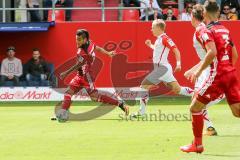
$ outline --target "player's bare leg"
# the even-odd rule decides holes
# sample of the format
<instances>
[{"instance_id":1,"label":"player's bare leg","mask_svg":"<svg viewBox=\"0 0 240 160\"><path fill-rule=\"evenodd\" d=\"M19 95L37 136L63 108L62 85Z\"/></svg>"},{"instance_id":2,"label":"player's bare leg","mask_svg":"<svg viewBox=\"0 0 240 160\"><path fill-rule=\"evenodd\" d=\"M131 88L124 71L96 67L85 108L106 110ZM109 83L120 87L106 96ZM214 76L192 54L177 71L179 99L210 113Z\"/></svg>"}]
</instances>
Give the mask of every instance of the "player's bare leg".
<instances>
[{"instance_id":1,"label":"player's bare leg","mask_svg":"<svg viewBox=\"0 0 240 160\"><path fill-rule=\"evenodd\" d=\"M166 84L171 87L172 91L176 94L178 94L186 96L192 96L194 92L191 88L187 87L184 87L180 86L178 82L176 81L172 82ZM208 113L206 109L204 109L203 112L204 121L205 125L207 128L204 134L205 135L213 136L218 134L217 133L210 119L209 118ZM212 105L217 103L221 100L223 99L216 99L218 100L214 101L210 104L208 105Z\"/></svg>"},{"instance_id":2,"label":"player's bare leg","mask_svg":"<svg viewBox=\"0 0 240 160\"><path fill-rule=\"evenodd\" d=\"M230 106L231 110L234 116L238 118L240 118L240 103L236 103L231 105Z\"/></svg>"},{"instance_id":3,"label":"player's bare leg","mask_svg":"<svg viewBox=\"0 0 240 160\"><path fill-rule=\"evenodd\" d=\"M187 96L191 96L189 97L193 96L194 92L191 88L182 86L181 87L177 81L175 81L167 83L167 86L171 86L170 87L175 94L176 94Z\"/></svg>"},{"instance_id":4,"label":"player's bare leg","mask_svg":"<svg viewBox=\"0 0 240 160\"><path fill-rule=\"evenodd\" d=\"M91 100L104 103L104 104L108 104L112 105L117 106L122 110L124 111L126 116L130 115L129 114L129 107L125 105L123 101L115 99L109 96L99 93L100 92L96 89L92 90L91 89L87 90L88 93L91 99Z\"/></svg>"},{"instance_id":5,"label":"player's bare leg","mask_svg":"<svg viewBox=\"0 0 240 160\"><path fill-rule=\"evenodd\" d=\"M181 146L180 149L181 151L189 153L190 152L202 153L204 150L202 143L202 139L203 123L203 118L202 111L205 107L205 104L202 103L195 99L194 98L190 106L191 107L190 110L192 114L192 127L194 136L194 140L193 140L192 144L187 145L185 146Z\"/></svg>"}]
</instances>

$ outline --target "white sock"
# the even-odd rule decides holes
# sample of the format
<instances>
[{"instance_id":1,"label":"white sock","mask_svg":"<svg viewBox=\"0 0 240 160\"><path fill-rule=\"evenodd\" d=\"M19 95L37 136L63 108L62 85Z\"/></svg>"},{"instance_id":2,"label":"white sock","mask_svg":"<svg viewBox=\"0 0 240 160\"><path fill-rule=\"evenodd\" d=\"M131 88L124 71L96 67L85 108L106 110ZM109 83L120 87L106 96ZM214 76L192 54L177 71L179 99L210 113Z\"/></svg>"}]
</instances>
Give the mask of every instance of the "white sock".
<instances>
[{"instance_id":1,"label":"white sock","mask_svg":"<svg viewBox=\"0 0 240 160\"><path fill-rule=\"evenodd\" d=\"M146 113L146 106L149 99L148 91L145 91L147 92L143 94L141 99L140 100L140 106L139 113L142 115Z\"/></svg>"},{"instance_id":2,"label":"white sock","mask_svg":"<svg viewBox=\"0 0 240 160\"><path fill-rule=\"evenodd\" d=\"M212 122L209 118L207 109L205 109L204 108L203 113L204 124L206 128L213 127L213 123Z\"/></svg>"},{"instance_id":3,"label":"white sock","mask_svg":"<svg viewBox=\"0 0 240 160\"><path fill-rule=\"evenodd\" d=\"M188 87L182 87L181 85L181 89L179 93L181 95L188 96L192 97L190 96L193 96L194 92L194 90Z\"/></svg>"}]
</instances>

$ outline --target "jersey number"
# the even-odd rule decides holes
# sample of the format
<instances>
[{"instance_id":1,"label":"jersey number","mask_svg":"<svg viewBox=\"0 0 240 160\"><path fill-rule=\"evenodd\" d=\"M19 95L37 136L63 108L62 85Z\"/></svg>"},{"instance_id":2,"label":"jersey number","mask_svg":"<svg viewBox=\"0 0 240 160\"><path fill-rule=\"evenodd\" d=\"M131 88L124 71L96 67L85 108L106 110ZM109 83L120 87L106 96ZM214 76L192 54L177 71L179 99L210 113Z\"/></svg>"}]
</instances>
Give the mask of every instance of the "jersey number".
<instances>
[{"instance_id":1,"label":"jersey number","mask_svg":"<svg viewBox=\"0 0 240 160\"><path fill-rule=\"evenodd\" d=\"M227 34L223 34L222 37L225 43L224 44L224 48L225 52L224 50L224 56L222 57L222 61L227 60L229 60L228 52L227 47L229 44L229 35Z\"/></svg>"}]
</instances>

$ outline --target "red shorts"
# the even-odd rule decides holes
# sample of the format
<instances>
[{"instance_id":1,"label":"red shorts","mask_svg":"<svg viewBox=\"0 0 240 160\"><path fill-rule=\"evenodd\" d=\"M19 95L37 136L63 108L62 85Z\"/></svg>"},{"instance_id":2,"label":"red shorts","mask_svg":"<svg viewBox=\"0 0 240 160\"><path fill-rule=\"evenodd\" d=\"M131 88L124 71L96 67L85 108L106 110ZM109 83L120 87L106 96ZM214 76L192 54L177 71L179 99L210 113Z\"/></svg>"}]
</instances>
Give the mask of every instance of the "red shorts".
<instances>
[{"instance_id":1,"label":"red shorts","mask_svg":"<svg viewBox=\"0 0 240 160\"><path fill-rule=\"evenodd\" d=\"M88 90L88 89L93 90L95 89L95 87L90 74L88 73L87 73L82 76L77 74L74 78L70 81L69 86L72 90L77 91L78 91L84 88Z\"/></svg>"},{"instance_id":2,"label":"red shorts","mask_svg":"<svg viewBox=\"0 0 240 160\"><path fill-rule=\"evenodd\" d=\"M208 104L209 102L214 100L225 94L227 100L229 105L237 103L240 103L240 82L237 77L236 72L237 71L231 71L233 72L225 73L224 75L213 77L209 77L199 90L197 91L196 96L197 100L205 104Z\"/></svg>"}]
</instances>

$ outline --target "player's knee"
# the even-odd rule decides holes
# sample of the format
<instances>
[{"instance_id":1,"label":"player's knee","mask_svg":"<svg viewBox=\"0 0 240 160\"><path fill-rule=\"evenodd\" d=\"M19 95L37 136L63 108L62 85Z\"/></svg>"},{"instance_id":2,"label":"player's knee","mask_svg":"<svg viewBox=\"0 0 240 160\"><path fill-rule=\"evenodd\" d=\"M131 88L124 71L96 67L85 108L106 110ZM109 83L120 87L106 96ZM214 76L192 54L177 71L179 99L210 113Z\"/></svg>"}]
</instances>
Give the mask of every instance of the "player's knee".
<instances>
[{"instance_id":1,"label":"player's knee","mask_svg":"<svg viewBox=\"0 0 240 160\"><path fill-rule=\"evenodd\" d=\"M233 104L235 105L231 105L232 112L235 117L240 118L240 104Z\"/></svg>"},{"instance_id":2,"label":"player's knee","mask_svg":"<svg viewBox=\"0 0 240 160\"><path fill-rule=\"evenodd\" d=\"M240 118L240 110L237 110L237 112L233 112L233 115L238 118Z\"/></svg>"},{"instance_id":3,"label":"player's knee","mask_svg":"<svg viewBox=\"0 0 240 160\"><path fill-rule=\"evenodd\" d=\"M202 108L198 107L199 106L193 105L191 103L190 108L190 112L193 113L197 113L202 111Z\"/></svg>"},{"instance_id":4,"label":"player's knee","mask_svg":"<svg viewBox=\"0 0 240 160\"><path fill-rule=\"evenodd\" d=\"M75 91L70 88L68 88L65 93L66 94L68 94L72 96L73 94L74 96Z\"/></svg>"},{"instance_id":5,"label":"player's knee","mask_svg":"<svg viewBox=\"0 0 240 160\"><path fill-rule=\"evenodd\" d=\"M173 87L172 90L175 94L179 94L181 89L180 87L176 86L177 87Z\"/></svg>"},{"instance_id":6,"label":"player's knee","mask_svg":"<svg viewBox=\"0 0 240 160\"><path fill-rule=\"evenodd\" d=\"M143 89L149 90L151 87L151 85L142 84L140 87Z\"/></svg>"},{"instance_id":7,"label":"player's knee","mask_svg":"<svg viewBox=\"0 0 240 160\"><path fill-rule=\"evenodd\" d=\"M190 113L195 113L199 112L199 110L195 108L190 107L192 108L190 108Z\"/></svg>"},{"instance_id":8,"label":"player's knee","mask_svg":"<svg viewBox=\"0 0 240 160\"><path fill-rule=\"evenodd\" d=\"M97 100L99 96L98 91L96 90L90 90L92 91L88 91L89 97L90 95L91 100L96 101L97 101Z\"/></svg>"}]
</instances>

